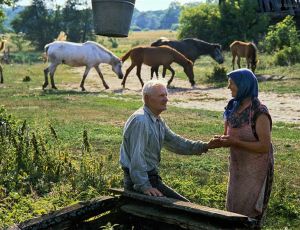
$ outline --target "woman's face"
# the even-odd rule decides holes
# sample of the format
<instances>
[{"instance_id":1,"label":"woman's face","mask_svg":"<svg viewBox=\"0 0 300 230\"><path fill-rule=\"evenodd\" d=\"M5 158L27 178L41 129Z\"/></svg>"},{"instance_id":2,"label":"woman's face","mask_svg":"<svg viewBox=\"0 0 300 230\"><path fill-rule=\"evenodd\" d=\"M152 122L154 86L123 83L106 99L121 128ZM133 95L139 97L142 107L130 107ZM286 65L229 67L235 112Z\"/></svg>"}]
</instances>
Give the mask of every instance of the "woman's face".
<instances>
[{"instance_id":1,"label":"woman's face","mask_svg":"<svg viewBox=\"0 0 300 230\"><path fill-rule=\"evenodd\" d=\"M238 92L238 88L237 86L231 78L229 78L228 81L228 89L230 89L232 96L232 97L236 97Z\"/></svg>"}]
</instances>

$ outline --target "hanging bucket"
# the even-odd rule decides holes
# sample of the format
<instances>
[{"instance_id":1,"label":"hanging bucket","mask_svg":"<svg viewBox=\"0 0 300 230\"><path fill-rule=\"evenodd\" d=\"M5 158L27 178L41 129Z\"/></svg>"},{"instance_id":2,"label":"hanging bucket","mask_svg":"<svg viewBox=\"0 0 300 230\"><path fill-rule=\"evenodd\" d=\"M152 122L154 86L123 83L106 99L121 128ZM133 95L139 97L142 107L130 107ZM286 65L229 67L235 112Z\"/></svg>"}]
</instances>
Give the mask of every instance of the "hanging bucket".
<instances>
[{"instance_id":1,"label":"hanging bucket","mask_svg":"<svg viewBox=\"0 0 300 230\"><path fill-rule=\"evenodd\" d=\"M94 23L95 33L99 35L107 36L112 37L127 37L130 27L133 12L134 8L135 0L92 0L93 17Z\"/></svg>"}]
</instances>

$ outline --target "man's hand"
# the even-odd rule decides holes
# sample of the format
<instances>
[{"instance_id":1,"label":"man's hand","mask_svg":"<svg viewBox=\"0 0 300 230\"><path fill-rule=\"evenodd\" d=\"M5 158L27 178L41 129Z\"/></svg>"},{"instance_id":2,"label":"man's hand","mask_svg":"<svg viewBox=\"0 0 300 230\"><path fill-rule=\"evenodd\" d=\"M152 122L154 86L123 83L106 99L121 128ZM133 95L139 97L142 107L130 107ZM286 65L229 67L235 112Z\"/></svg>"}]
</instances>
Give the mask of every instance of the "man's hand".
<instances>
[{"instance_id":1,"label":"man's hand","mask_svg":"<svg viewBox=\"0 0 300 230\"><path fill-rule=\"evenodd\" d=\"M155 188L148 188L150 189L146 189L144 192L144 194L151 196L159 196L160 197L164 195L157 189Z\"/></svg>"},{"instance_id":2,"label":"man's hand","mask_svg":"<svg viewBox=\"0 0 300 230\"><path fill-rule=\"evenodd\" d=\"M218 136L213 137L215 138L210 139L210 142L209 140L207 147L209 148L207 149L212 149L216 148L225 147L222 142L220 137Z\"/></svg>"}]
</instances>

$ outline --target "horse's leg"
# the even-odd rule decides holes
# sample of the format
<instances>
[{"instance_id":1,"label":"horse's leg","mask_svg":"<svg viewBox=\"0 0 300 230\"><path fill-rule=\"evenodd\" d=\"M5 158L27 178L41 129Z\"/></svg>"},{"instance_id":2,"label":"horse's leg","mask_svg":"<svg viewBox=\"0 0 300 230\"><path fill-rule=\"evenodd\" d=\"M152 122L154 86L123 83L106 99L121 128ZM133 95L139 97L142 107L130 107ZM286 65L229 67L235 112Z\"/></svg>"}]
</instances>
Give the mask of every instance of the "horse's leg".
<instances>
[{"instance_id":1,"label":"horse's leg","mask_svg":"<svg viewBox=\"0 0 300 230\"><path fill-rule=\"evenodd\" d=\"M236 55L232 54L233 55L232 60L232 67L234 71L235 68L235 61Z\"/></svg>"},{"instance_id":2,"label":"horse's leg","mask_svg":"<svg viewBox=\"0 0 300 230\"><path fill-rule=\"evenodd\" d=\"M142 64L138 65L137 66L137 70L136 74L138 77L143 88L144 83L141 77L141 68Z\"/></svg>"},{"instance_id":3,"label":"horse's leg","mask_svg":"<svg viewBox=\"0 0 300 230\"><path fill-rule=\"evenodd\" d=\"M48 79L49 67L48 67L44 69L44 76L45 80L43 86L42 87L43 91L48 85Z\"/></svg>"},{"instance_id":4,"label":"horse's leg","mask_svg":"<svg viewBox=\"0 0 300 230\"><path fill-rule=\"evenodd\" d=\"M166 74L166 69L164 65L163 68L162 77L165 78Z\"/></svg>"},{"instance_id":5,"label":"horse's leg","mask_svg":"<svg viewBox=\"0 0 300 230\"><path fill-rule=\"evenodd\" d=\"M57 66L57 64L51 64L49 67L50 76L51 86L53 89L57 89L56 85L55 87L54 78L54 74L56 70ZM48 83L48 77L47 79L47 85Z\"/></svg>"},{"instance_id":6,"label":"horse's leg","mask_svg":"<svg viewBox=\"0 0 300 230\"><path fill-rule=\"evenodd\" d=\"M105 88L105 89L109 89L109 87L105 81L103 75L100 70L99 66L95 66L95 68L102 81L103 85Z\"/></svg>"},{"instance_id":7,"label":"horse's leg","mask_svg":"<svg viewBox=\"0 0 300 230\"><path fill-rule=\"evenodd\" d=\"M241 58L239 55L237 59L237 64L240 70L241 67L240 64Z\"/></svg>"},{"instance_id":8,"label":"horse's leg","mask_svg":"<svg viewBox=\"0 0 300 230\"><path fill-rule=\"evenodd\" d=\"M1 64L0 67L0 82L2 85L4 81L3 76L3 68Z\"/></svg>"},{"instance_id":9,"label":"horse's leg","mask_svg":"<svg viewBox=\"0 0 300 230\"><path fill-rule=\"evenodd\" d=\"M150 79L152 80L153 78L153 74L156 73L156 66L152 66L154 67L151 67L151 75ZM157 74L156 76L158 77Z\"/></svg>"},{"instance_id":10,"label":"horse's leg","mask_svg":"<svg viewBox=\"0 0 300 230\"><path fill-rule=\"evenodd\" d=\"M246 57L247 68L250 69L250 58Z\"/></svg>"},{"instance_id":11,"label":"horse's leg","mask_svg":"<svg viewBox=\"0 0 300 230\"><path fill-rule=\"evenodd\" d=\"M165 66L163 67L171 71L172 75L167 84L167 86L170 86L171 82L172 82L175 75L175 71L170 67L172 66Z\"/></svg>"},{"instance_id":12,"label":"horse's leg","mask_svg":"<svg viewBox=\"0 0 300 230\"><path fill-rule=\"evenodd\" d=\"M91 68L91 67L86 66L82 79L80 85L82 91L85 91L84 84L86 78Z\"/></svg>"},{"instance_id":13,"label":"horse's leg","mask_svg":"<svg viewBox=\"0 0 300 230\"><path fill-rule=\"evenodd\" d=\"M158 65L155 69L156 78L158 79L158 76L159 74L158 75L159 67Z\"/></svg>"},{"instance_id":14,"label":"horse's leg","mask_svg":"<svg viewBox=\"0 0 300 230\"><path fill-rule=\"evenodd\" d=\"M126 73L123 79L121 84L123 87L124 90L125 88L125 84L127 77L131 71L135 66L135 64L131 63L131 65L126 71Z\"/></svg>"}]
</instances>

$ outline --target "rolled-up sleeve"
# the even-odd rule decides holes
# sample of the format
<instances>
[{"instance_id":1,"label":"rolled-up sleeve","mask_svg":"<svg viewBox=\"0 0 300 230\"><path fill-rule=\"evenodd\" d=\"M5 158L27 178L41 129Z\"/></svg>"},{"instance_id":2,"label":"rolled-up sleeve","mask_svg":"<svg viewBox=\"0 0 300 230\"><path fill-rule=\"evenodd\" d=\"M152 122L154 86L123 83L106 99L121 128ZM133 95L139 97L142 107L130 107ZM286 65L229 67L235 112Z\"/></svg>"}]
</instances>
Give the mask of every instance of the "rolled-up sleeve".
<instances>
[{"instance_id":1,"label":"rolled-up sleeve","mask_svg":"<svg viewBox=\"0 0 300 230\"><path fill-rule=\"evenodd\" d=\"M149 181L147 170L147 165L145 155L145 151L146 145L148 141L148 133L144 120L134 119L128 128L126 135L128 149L127 151L130 155L130 159L131 159L130 163L129 168L131 179L134 184L134 189L142 192L147 189L152 187Z\"/></svg>"},{"instance_id":2,"label":"rolled-up sleeve","mask_svg":"<svg viewBox=\"0 0 300 230\"><path fill-rule=\"evenodd\" d=\"M194 141L187 139L184 138L176 134L165 124L165 128L164 147L168 150L174 152L178 154L188 155L195 154L200 154L204 152L207 152L208 148L207 143L200 141Z\"/></svg>"}]
</instances>

